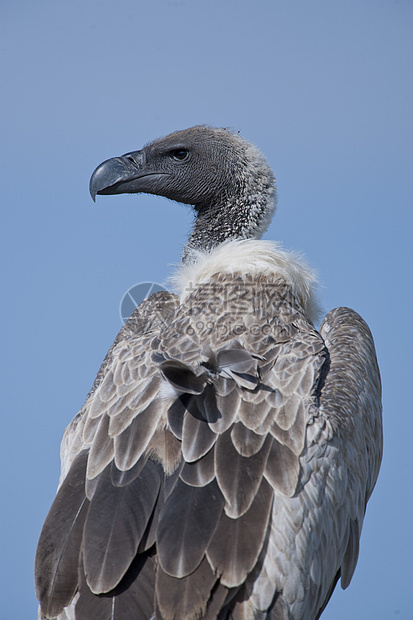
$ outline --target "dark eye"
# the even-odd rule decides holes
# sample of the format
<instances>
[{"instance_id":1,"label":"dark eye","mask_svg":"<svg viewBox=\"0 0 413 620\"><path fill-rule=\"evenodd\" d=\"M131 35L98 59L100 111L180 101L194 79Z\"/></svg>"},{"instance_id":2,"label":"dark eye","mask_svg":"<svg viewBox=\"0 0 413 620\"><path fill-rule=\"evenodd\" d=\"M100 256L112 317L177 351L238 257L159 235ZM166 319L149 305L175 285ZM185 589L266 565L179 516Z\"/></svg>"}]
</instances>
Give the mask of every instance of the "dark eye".
<instances>
[{"instance_id":1,"label":"dark eye","mask_svg":"<svg viewBox=\"0 0 413 620\"><path fill-rule=\"evenodd\" d=\"M182 161L186 159L188 157L189 153L186 149L175 149L170 152L170 154L171 158L175 160Z\"/></svg>"}]
</instances>

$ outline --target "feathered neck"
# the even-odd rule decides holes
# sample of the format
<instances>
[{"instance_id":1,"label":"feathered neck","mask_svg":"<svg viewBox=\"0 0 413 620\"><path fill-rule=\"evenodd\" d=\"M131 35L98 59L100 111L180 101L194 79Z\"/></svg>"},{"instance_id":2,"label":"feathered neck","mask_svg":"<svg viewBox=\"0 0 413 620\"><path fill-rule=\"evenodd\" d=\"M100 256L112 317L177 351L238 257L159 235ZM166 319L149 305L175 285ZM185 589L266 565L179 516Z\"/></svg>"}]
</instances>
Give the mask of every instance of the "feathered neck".
<instances>
[{"instance_id":1,"label":"feathered neck","mask_svg":"<svg viewBox=\"0 0 413 620\"><path fill-rule=\"evenodd\" d=\"M264 157L258 148L237 136L238 158L231 174L234 178L231 189L227 188L212 201L207 204L195 206L196 216L192 232L183 253L183 263L187 262L188 258L194 250L209 251L226 241L238 239L260 239L270 223L274 214L276 206L276 198L275 179L273 173Z\"/></svg>"}]
</instances>

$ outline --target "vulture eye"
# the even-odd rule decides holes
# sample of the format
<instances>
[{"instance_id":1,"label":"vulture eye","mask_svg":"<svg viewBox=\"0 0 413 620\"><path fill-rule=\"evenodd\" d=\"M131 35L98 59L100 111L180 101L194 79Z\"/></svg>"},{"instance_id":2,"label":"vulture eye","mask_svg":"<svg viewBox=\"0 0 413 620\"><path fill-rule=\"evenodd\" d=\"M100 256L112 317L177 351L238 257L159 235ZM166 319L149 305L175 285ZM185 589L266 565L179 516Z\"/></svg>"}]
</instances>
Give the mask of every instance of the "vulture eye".
<instances>
[{"instance_id":1,"label":"vulture eye","mask_svg":"<svg viewBox=\"0 0 413 620\"><path fill-rule=\"evenodd\" d=\"M186 159L187 158L189 154L188 150L184 149L175 149L170 152L170 154L171 158L175 160L182 161Z\"/></svg>"}]
</instances>

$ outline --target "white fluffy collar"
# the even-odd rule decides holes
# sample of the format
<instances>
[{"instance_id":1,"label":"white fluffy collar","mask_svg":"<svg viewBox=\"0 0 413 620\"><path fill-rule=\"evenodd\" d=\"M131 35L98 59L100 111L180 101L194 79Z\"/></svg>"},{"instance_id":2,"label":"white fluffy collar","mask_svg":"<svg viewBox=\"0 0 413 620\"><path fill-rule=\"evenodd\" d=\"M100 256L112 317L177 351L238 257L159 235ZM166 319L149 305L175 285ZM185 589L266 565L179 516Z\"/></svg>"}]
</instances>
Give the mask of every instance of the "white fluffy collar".
<instances>
[{"instance_id":1,"label":"white fluffy collar","mask_svg":"<svg viewBox=\"0 0 413 620\"><path fill-rule=\"evenodd\" d=\"M193 287L208 282L212 275L219 273L247 273L253 275L257 274L281 276L288 282L299 299L302 306L311 320L316 321L320 310L315 291L318 285L315 273L298 254L284 250L276 242L251 239L246 240L234 240L228 241L209 251L192 250L185 263L179 266L171 280L176 291L183 301Z\"/></svg>"}]
</instances>

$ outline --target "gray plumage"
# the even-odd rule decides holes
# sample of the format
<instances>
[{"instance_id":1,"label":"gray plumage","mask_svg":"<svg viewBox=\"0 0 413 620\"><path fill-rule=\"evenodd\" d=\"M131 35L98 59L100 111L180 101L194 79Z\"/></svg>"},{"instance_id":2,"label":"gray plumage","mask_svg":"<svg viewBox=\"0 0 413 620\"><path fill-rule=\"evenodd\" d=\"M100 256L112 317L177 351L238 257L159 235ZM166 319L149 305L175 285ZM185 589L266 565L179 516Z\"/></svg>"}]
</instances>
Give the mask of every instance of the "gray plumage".
<instances>
[{"instance_id":1,"label":"gray plumage","mask_svg":"<svg viewBox=\"0 0 413 620\"><path fill-rule=\"evenodd\" d=\"M270 221L275 207L274 177L263 156L254 146L227 130L200 126L169 135L135 152L102 163L91 176L91 195L148 192L193 205L197 217L184 254L180 274L181 294L158 292L141 303L117 336L104 361L84 405L64 434L60 487L41 534L36 557L35 577L41 617L63 620L126 620L130 618L165 620L317 620L341 575L342 587L348 586L356 565L364 512L378 475L382 449L380 380L372 337L366 323L351 309L338 308L327 315L317 333L312 322L316 305L312 293L313 275L299 259L259 239Z\"/></svg>"}]
</instances>

